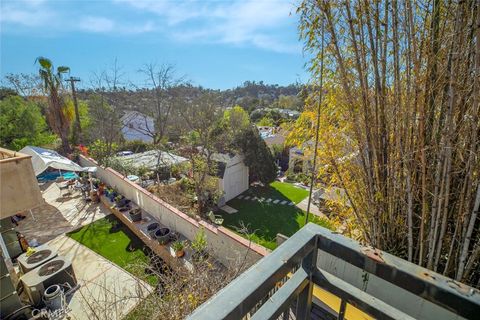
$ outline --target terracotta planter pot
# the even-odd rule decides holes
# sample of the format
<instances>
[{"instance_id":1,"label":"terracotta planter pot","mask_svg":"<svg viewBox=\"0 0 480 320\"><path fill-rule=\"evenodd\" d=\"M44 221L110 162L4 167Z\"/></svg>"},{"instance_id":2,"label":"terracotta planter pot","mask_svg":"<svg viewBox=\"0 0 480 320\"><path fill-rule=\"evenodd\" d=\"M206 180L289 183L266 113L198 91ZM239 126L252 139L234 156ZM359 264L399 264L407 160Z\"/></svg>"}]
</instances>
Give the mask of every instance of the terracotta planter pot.
<instances>
[{"instance_id":1,"label":"terracotta planter pot","mask_svg":"<svg viewBox=\"0 0 480 320\"><path fill-rule=\"evenodd\" d=\"M175 251L175 254L177 258L180 258L184 256L185 255L185 251L183 250L178 250L180 251Z\"/></svg>"}]
</instances>

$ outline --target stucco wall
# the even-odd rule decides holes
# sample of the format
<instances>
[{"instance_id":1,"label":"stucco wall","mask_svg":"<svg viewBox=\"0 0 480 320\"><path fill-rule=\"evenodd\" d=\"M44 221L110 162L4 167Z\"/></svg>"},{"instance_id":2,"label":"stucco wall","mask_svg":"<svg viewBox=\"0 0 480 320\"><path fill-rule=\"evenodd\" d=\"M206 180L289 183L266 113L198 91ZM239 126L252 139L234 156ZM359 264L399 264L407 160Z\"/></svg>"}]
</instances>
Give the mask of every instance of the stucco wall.
<instances>
[{"instance_id":1,"label":"stucco wall","mask_svg":"<svg viewBox=\"0 0 480 320\"><path fill-rule=\"evenodd\" d=\"M236 264L244 259L245 255L248 267L268 253L267 249L261 246L251 243L229 230L223 227L217 227L209 224L204 221L198 221L190 217L184 213L155 196L135 183L131 182L119 173L110 168L102 168L92 159L88 159L82 156L79 163L83 166L97 166L96 176L108 185L116 189L122 194L136 203L144 210L156 218L160 222L170 228L182 234L190 240L193 240L200 228L204 227L209 249L218 261L225 265Z\"/></svg>"},{"instance_id":2,"label":"stucco wall","mask_svg":"<svg viewBox=\"0 0 480 320\"><path fill-rule=\"evenodd\" d=\"M3 218L38 206L44 203L39 186L34 173L30 156L0 148L0 153L12 155L10 157L0 161L0 217Z\"/></svg>"}]
</instances>

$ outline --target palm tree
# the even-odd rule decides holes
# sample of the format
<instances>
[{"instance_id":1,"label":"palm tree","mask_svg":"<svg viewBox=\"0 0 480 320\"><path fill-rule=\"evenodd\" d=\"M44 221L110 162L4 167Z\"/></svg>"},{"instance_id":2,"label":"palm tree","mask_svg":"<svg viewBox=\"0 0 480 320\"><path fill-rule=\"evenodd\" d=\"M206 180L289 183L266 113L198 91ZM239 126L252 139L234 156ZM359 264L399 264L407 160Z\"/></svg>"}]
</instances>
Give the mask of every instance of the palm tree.
<instances>
[{"instance_id":1,"label":"palm tree","mask_svg":"<svg viewBox=\"0 0 480 320\"><path fill-rule=\"evenodd\" d=\"M62 143L62 150L64 154L69 154L71 150L68 138L69 137L70 121L66 112L66 106L60 92L62 88L62 75L69 72L71 68L64 66L58 66L55 72L52 62L47 58L43 57L39 57L35 60L40 65L39 74L43 82L44 91L48 94L48 107L46 111L47 120L50 127L60 138Z\"/></svg>"}]
</instances>

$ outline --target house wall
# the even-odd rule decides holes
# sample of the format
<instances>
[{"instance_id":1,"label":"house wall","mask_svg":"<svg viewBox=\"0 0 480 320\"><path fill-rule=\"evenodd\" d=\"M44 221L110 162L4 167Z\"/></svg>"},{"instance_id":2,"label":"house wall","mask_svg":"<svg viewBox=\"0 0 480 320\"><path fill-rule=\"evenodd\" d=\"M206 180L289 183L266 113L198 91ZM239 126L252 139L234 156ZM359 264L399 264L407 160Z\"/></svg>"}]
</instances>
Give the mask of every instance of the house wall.
<instances>
[{"instance_id":1,"label":"house wall","mask_svg":"<svg viewBox=\"0 0 480 320\"><path fill-rule=\"evenodd\" d=\"M268 250L241 237L226 228L214 226L202 220L198 221L158 198L138 185L130 181L113 169L101 167L92 159L80 156L80 164L83 166L96 166L97 168L95 175L105 183L136 203L144 210L156 218L159 222L173 230L180 233L190 240L193 240L200 228L204 228L207 239L209 249L217 260L226 265L238 265L239 262L244 260L249 267L264 256L268 254Z\"/></svg>"},{"instance_id":2,"label":"house wall","mask_svg":"<svg viewBox=\"0 0 480 320\"><path fill-rule=\"evenodd\" d=\"M31 156L0 148L0 153L4 155L4 159L0 160L0 208L0 217L4 218L15 214L38 206L44 203L39 186L34 173L31 160Z\"/></svg>"},{"instance_id":3,"label":"house wall","mask_svg":"<svg viewBox=\"0 0 480 320\"><path fill-rule=\"evenodd\" d=\"M152 137L142 132L146 130L146 124L151 131L154 127L154 123L152 118L135 112L128 112L121 120L124 125L121 130L123 135L124 139L128 141L139 140L145 142L153 142Z\"/></svg>"},{"instance_id":4,"label":"house wall","mask_svg":"<svg viewBox=\"0 0 480 320\"><path fill-rule=\"evenodd\" d=\"M220 183L224 192L224 201L226 202L236 197L249 188L249 168L244 164L242 156L238 155L234 157L227 163L223 178Z\"/></svg>"}]
</instances>

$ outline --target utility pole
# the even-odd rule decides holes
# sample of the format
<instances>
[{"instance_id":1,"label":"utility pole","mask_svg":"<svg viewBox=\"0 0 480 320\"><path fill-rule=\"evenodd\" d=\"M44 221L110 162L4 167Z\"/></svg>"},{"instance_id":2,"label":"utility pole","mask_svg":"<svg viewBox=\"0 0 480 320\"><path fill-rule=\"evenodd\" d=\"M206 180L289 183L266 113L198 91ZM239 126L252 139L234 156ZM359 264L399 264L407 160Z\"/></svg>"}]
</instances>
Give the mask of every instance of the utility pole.
<instances>
[{"instance_id":1,"label":"utility pole","mask_svg":"<svg viewBox=\"0 0 480 320\"><path fill-rule=\"evenodd\" d=\"M78 107L77 96L76 98L75 82L80 82L80 79L75 77L71 77L65 81L70 82L71 87L74 106L76 120L75 121L75 125L73 133L73 138L74 144L78 144L78 141L81 136L81 130L80 117Z\"/></svg>"}]
</instances>

